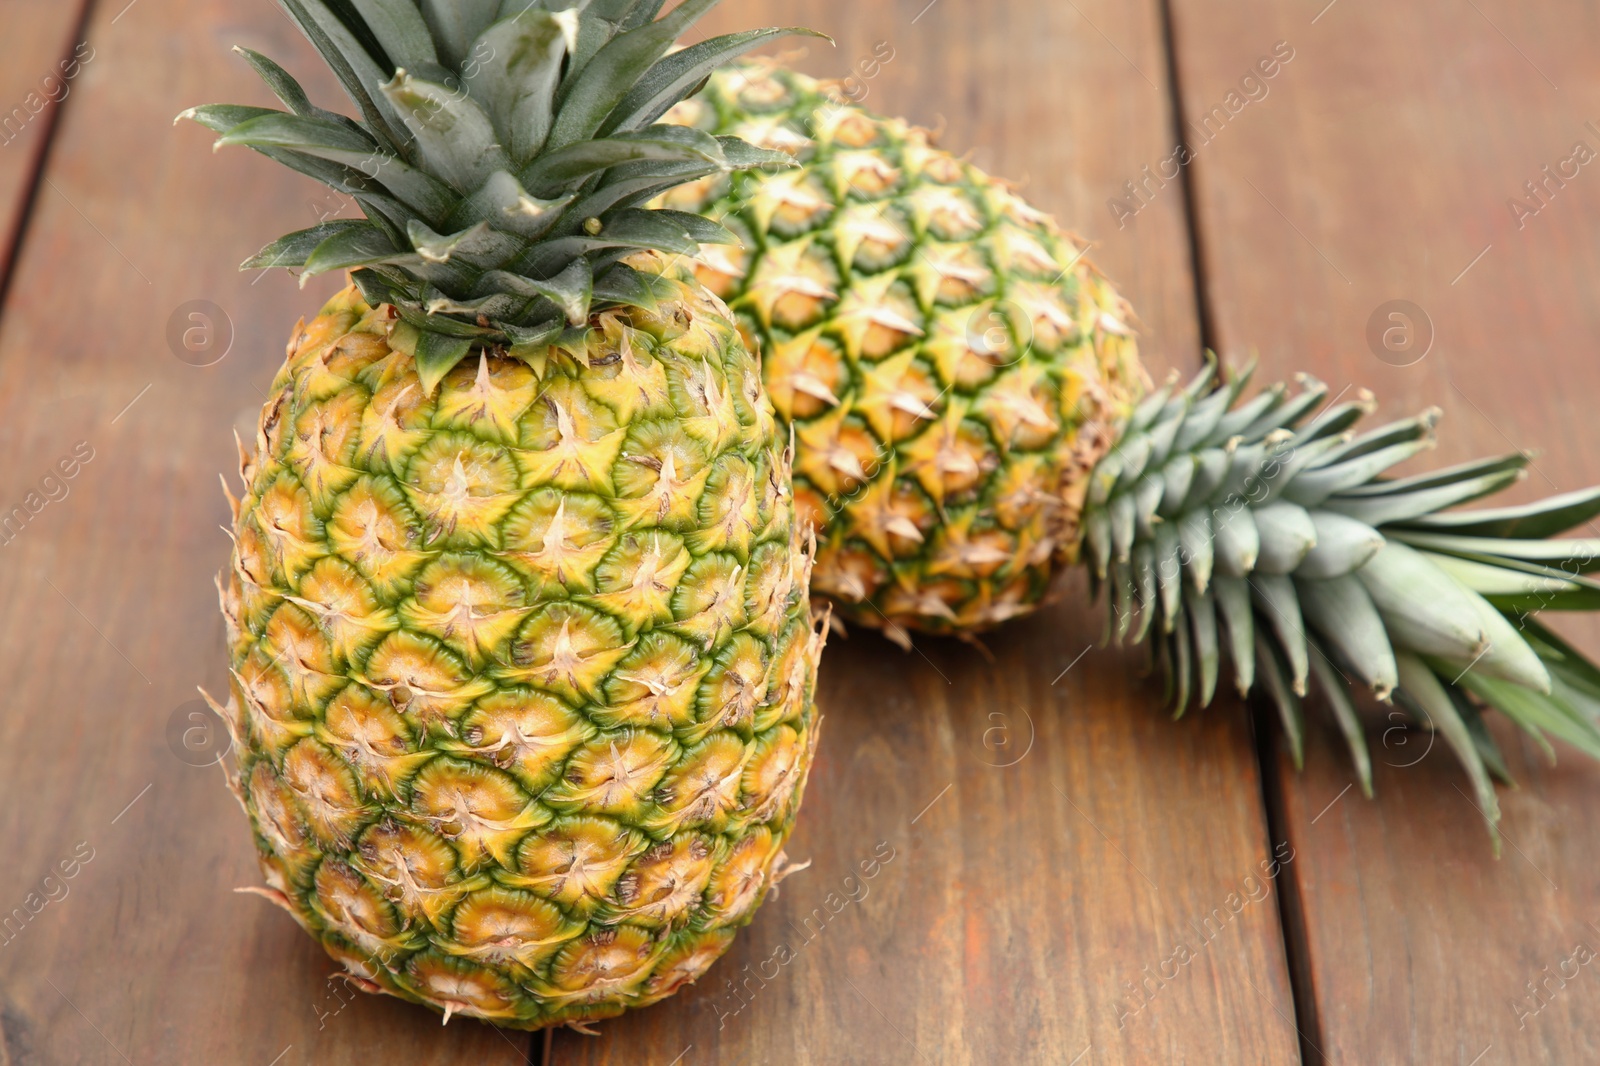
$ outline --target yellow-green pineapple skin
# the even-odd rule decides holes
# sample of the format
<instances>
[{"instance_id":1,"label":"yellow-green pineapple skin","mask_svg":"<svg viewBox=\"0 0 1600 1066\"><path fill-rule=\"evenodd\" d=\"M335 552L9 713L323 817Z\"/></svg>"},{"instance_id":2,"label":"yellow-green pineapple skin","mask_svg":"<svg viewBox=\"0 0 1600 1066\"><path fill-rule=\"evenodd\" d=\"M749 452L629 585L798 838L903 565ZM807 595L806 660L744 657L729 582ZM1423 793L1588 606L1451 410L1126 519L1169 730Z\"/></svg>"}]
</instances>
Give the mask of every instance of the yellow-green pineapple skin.
<instances>
[{"instance_id":1,"label":"yellow-green pineapple skin","mask_svg":"<svg viewBox=\"0 0 1600 1066\"><path fill-rule=\"evenodd\" d=\"M1146 388L1127 303L1087 259L1083 245L997 180L934 145L927 131L873 115L820 82L769 63L747 62L717 73L699 96L679 104L670 119L791 153L801 165L793 170L712 177L668 193L664 204L720 220L742 238L745 247L707 246L693 265L697 278L729 303L759 354L775 407L796 437L795 492L799 513L816 529L819 545L813 589L837 602L846 616L905 640L907 630L962 634L980 631L1037 607L1061 565L1075 559L1087 477Z\"/></svg>"},{"instance_id":2,"label":"yellow-green pineapple skin","mask_svg":"<svg viewBox=\"0 0 1600 1066\"><path fill-rule=\"evenodd\" d=\"M808 612L808 557L794 526L786 440L760 387L758 367L721 303L691 283L653 314L624 308L595 315L583 343L526 363L475 350L429 397L417 379L413 333L388 306L369 308L352 286L296 331L262 417L254 454L241 459L246 492L234 505L234 557L221 585L231 653L232 698L220 709L236 734L233 785L253 824L266 890L366 988L510 1027L531 1028L607 1017L660 999L699 977L725 950L778 876L814 748L813 686L821 641Z\"/></svg>"}]
</instances>

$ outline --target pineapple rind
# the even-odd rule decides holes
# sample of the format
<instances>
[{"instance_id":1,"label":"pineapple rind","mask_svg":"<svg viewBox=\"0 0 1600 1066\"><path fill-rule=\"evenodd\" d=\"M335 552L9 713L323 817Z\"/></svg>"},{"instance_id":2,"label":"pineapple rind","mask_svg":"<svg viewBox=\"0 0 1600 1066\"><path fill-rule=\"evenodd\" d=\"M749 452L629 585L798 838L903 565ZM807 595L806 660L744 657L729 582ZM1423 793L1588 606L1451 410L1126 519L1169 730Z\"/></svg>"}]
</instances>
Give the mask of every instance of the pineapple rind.
<instances>
[{"instance_id":1,"label":"pineapple rind","mask_svg":"<svg viewBox=\"0 0 1600 1066\"><path fill-rule=\"evenodd\" d=\"M593 1020L656 1001L697 978L726 949L780 872L816 740L812 701L822 636L812 625L807 590L810 557L794 527L788 453L751 358L722 303L691 284L653 314L632 307L601 315L585 337L530 363L474 352L429 397L419 385L409 335L390 306L368 307L352 285L296 331L263 413L254 453L243 457L233 556L221 588L232 661L231 698L223 711L236 738L232 784L250 816L267 888L364 988L519 1029Z\"/></svg>"},{"instance_id":2,"label":"pineapple rind","mask_svg":"<svg viewBox=\"0 0 1600 1066\"><path fill-rule=\"evenodd\" d=\"M777 412L796 432L795 493L800 512L817 530L819 548L813 590L832 599L849 618L904 640L907 630L971 634L1032 610L1045 596L1058 569L1076 558L1079 516L1089 472L1116 441L1118 429L1146 389L1127 304L1086 258L1084 244L1027 204L1003 183L933 145L927 131L862 110L820 82L769 63L747 62L715 74L702 94L677 106L667 119L793 154L799 169L711 177L667 193L664 206L705 214L740 234L746 247L707 246L691 265L696 278L728 301L760 357Z\"/></svg>"}]
</instances>

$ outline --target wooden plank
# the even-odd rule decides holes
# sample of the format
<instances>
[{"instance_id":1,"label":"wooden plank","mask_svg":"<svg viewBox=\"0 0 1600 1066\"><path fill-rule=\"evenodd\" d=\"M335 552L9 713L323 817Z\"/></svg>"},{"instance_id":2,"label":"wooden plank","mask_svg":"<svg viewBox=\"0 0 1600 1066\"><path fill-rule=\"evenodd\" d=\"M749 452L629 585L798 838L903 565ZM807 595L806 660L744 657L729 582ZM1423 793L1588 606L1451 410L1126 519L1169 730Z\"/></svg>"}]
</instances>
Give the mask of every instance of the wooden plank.
<instances>
[{"instance_id":1,"label":"wooden plank","mask_svg":"<svg viewBox=\"0 0 1600 1066\"><path fill-rule=\"evenodd\" d=\"M92 45L75 40L86 0L6 0L4 51L8 61L0 69L0 292L9 273L24 211L52 129L78 81L97 57Z\"/></svg>"},{"instance_id":2,"label":"wooden plank","mask_svg":"<svg viewBox=\"0 0 1600 1066\"><path fill-rule=\"evenodd\" d=\"M926 641L908 656L867 633L829 647L820 695L827 725L791 855L814 865L790 880L701 985L643 1013L604 1024L600 1038L555 1034L552 1063L1015 1063L1288 1062L1297 1058L1290 995L1271 886L1258 878L1267 847L1254 754L1241 716L1207 715L1175 726L1158 714L1159 686L1139 680L1137 657L1092 649L1100 628L1074 583L1054 610L994 635L995 663L954 642ZM1103 204L1124 173L1166 142L1167 119L1159 4L1016 2L998 7L976 0L865 6L836 0L806 7L802 20L837 36L838 49L814 48L801 65L819 75L843 76L881 40L896 57L868 87L868 105L946 129L944 140L999 173L1031 178L1028 196L1106 243L1097 257L1141 308L1155 366L1194 359L1197 333L1181 196L1168 197L1123 232L1109 222ZM732 2L719 17L721 27L796 21L786 5ZM1241 915L1214 923L1209 938L1192 927L1240 891ZM1194 960L1133 991L1181 947L1192 947ZM894 859L871 865L880 846Z\"/></svg>"},{"instance_id":3,"label":"wooden plank","mask_svg":"<svg viewBox=\"0 0 1600 1066\"><path fill-rule=\"evenodd\" d=\"M1600 322L1592 281L1600 269L1600 180L1584 167L1521 227L1507 203L1584 143L1599 151L1600 81L1592 61L1600 30L1595 14L1568 6L1525 7L1494 0L1377 5L1244 1L1222 6L1183 0L1175 5L1177 61L1189 116L1209 112L1280 39L1295 50L1261 102L1247 104L1199 151L1194 170L1205 276L1219 342L1231 354L1259 348L1269 380L1304 367L1333 385L1371 386L1389 416L1437 403L1446 411L1437 463L1524 448L1543 448L1518 499L1600 481L1592 405L1600 372L1590 353ZM1600 770L1568 748L1550 768L1530 741L1498 731L1521 789L1503 791L1505 857L1494 861L1460 769L1441 744L1418 763L1428 739L1395 732L1379 713L1371 729L1378 801L1361 799L1336 738L1325 729L1302 776L1285 767L1284 821L1299 856L1293 870L1304 905L1306 973L1321 1027L1316 1041L1330 1062L1542 1063L1595 1061L1600 1045L1591 1019L1600 996L1570 961L1577 944L1599 947L1600 888L1592 874L1600 831L1591 815L1600 787ZM1368 347L1368 323L1381 304L1404 299L1425 309L1435 340L1400 351ZM1564 626L1589 650L1600 649L1600 627ZM1527 986L1552 976L1550 990L1534 1001Z\"/></svg>"},{"instance_id":4,"label":"wooden plank","mask_svg":"<svg viewBox=\"0 0 1600 1066\"><path fill-rule=\"evenodd\" d=\"M19 504L80 440L93 457L0 552L0 675L7 678L0 721L0 916L15 921L0 940L2 1062L291 1064L372 1061L523 1065L531 1038L472 1023L440 1027L438 1017L396 1001L354 995L329 977L334 965L277 909L231 889L260 882L247 828L215 767L188 765L169 733L198 682L220 692L227 662L211 576L227 556L217 472L237 465L229 427L258 407L298 316L320 306L329 285L298 292L292 278L239 275L234 265L273 236L309 222L320 190L243 150L212 155L206 130L171 126L181 108L212 99L269 103L270 97L226 46L245 43L311 72L312 52L272 5L213 0L143 0L99 5L88 37L99 54L77 83L0 327L0 418L7 460L0 468L0 501ZM180 362L168 345L169 320L189 300L210 300L219 336L231 320L232 353L207 369ZM336 100L331 78L311 77L312 91Z\"/></svg>"}]
</instances>

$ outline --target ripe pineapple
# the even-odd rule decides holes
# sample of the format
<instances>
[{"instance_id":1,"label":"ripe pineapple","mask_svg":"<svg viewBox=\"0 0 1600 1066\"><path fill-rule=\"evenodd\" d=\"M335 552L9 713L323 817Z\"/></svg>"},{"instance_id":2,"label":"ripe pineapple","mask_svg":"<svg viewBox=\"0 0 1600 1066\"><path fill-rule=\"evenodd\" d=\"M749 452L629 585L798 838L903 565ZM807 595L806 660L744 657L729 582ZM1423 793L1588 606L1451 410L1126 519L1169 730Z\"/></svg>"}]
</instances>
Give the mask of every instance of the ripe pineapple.
<instances>
[{"instance_id":1,"label":"ripe pineapple","mask_svg":"<svg viewBox=\"0 0 1600 1066\"><path fill-rule=\"evenodd\" d=\"M218 710L234 732L237 767L228 780L251 820L269 898L283 906L365 989L522 1029L585 1022L659 1000L703 974L777 881L817 736L812 696L822 638L810 621L806 538L794 523L789 454L752 358L723 303L697 284L664 276L662 257L730 236L717 225L640 205L682 180L785 160L779 155L655 121L716 65L780 31L723 36L663 59L671 44L716 0L688 0L660 19L661 0L601 0L555 11L533 2L285 0L284 7L339 75L363 121L316 108L287 73L262 55L243 53L291 113L228 105L197 107L185 116L356 198L367 218L335 220L280 239L244 265L352 271L353 283L294 331L233 502L233 560L219 585L231 654L231 697Z\"/></svg>"},{"instance_id":2,"label":"ripe pineapple","mask_svg":"<svg viewBox=\"0 0 1600 1066\"><path fill-rule=\"evenodd\" d=\"M744 243L702 248L692 273L729 302L762 358L769 391L796 435L795 492L801 515L819 531L814 587L850 617L906 643L909 630L967 635L1037 607L1058 571L1084 557L1110 604L1109 636L1151 638L1178 711L1212 701L1224 657L1242 693L1261 683L1278 709L1297 764L1303 756L1302 698L1315 678L1349 746L1363 788L1371 795L1370 757L1350 690L1365 689L1439 731L1466 767L1491 831L1500 816L1490 778L1510 779L1479 706L1496 707L1541 741L1550 733L1600 758L1600 670L1531 616L1539 610L1600 608L1600 539L1547 540L1600 516L1600 489L1573 493L1524 507L1438 513L1503 489L1521 476L1527 458L1516 455L1393 480L1384 471L1432 446L1436 410L1356 436L1350 430L1373 407L1369 394L1319 412L1328 390L1308 377L1295 395L1280 384L1244 400L1247 377L1220 378L1210 366L1186 387L1147 392L1124 302L1084 257L1083 247L998 181L931 145L928 133L853 106L835 89L767 62L748 62L715 75L702 94L675 107L669 119L792 154L798 170L710 175L668 193L663 203L721 221Z\"/></svg>"},{"instance_id":3,"label":"ripe pineapple","mask_svg":"<svg viewBox=\"0 0 1600 1066\"><path fill-rule=\"evenodd\" d=\"M675 107L668 119L793 154L803 165L783 172L710 175L667 193L663 204L721 220L741 242L703 248L692 268L701 282L727 300L762 357L765 378L779 414L796 434L795 493L799 512L819 533L814 589L836 601L842 614L907 643L909 630L971 634L1027 612L1044 597L1060 560L1073 557L1087 473L1107 451L1145 386L1127 304L1084 256L1084 247L996 179L933 145L926 131L858 109L815 80L763 63L746 63L714 77L702 94Z\"/></svg>"}]
</instances>

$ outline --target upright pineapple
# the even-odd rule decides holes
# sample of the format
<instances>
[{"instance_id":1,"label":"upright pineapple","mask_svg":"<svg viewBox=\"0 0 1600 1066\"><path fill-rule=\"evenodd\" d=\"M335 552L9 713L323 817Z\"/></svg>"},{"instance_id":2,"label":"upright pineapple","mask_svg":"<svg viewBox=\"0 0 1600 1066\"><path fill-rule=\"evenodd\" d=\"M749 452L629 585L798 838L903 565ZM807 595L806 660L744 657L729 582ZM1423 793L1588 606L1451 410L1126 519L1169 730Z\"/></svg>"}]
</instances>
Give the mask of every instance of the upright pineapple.
<instances>
[{"instance_id":1,"label":"upright pineapple","mask_svg":"<svg viewBox=\"0 0 1600 1066\"><path fill-rule=\"evenodd\" d=\"M584 1022L661 999L706 971L778 878L817 735L811 695L821 640L809 617L805 537L794 525L788 452L752 359L722 302L695 284L663 276L660 259L730 235L702 219L640 206L679 181L779 161L772 152L655 121L720 62L780 31L721 36L664 59L671 43L717 0L687 0L659 19L662 1L284 0L284 7L340 77L363 121L320 110L272 60L243 53L290 111L212 104L185 115L356 198L366 215L285 236L244 265L353 271L353 284L294 332L233 505L235 553L220 588L232 658L230 699L219 710L234 732L237 767L229 781L250 817L269 896L323 944L362 988L519 1028Z\"/></svg>"},{"instance_id":2,"label":"upright pineapple","mask_svg":"<svg viewBox=\"0 0 1600 1066\"><path fill-rule=\"evenodd\" d=\"M1036 607L1057 571L1085 556L1096 587L1107 586L1115 638L1152 639L1178 710L1213 699L1224 657L1242 693L1261 683L1278 709L1296 762L1303 756L1302 698L1315 678L1346 740L1365 791L1371 792L1370 757L1349 689L1363 688L1437 729L1465 765L1490 828L1500 817L1490 777L1510 778L1478 706L1496 707L1541 741L1548 732L1600 758L1600 669L1532 617L1539 609L1600 609L1600 539L1546 540L1600 517L1600 489L1567 494L1521 508L1437 513L1503 489L1523 474L1520 454L1392 480L1384 471L1432 446L1436 410L1356 436L1350 430L1373 406L1368 395L1320 411L1328 390L1307 377L1296 395L1280 384L1244 400L1245 380L1204 371L1187 386L1145 393L1125 305L1070 239L1001 183L931 145L927 133L854 107L837 90L764 61L731 68L671 113L677 121L791 153L802 167L774 174L710 175L667 194L667 202L725 222L745 246L707 246L692 263L695 274L728 301L764 355L764 374L779 412L797 431L796 500L821 540L813 586L857 620L907 641L907 630L969 634Z\"/></svg>"}]
</instances>

